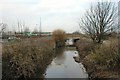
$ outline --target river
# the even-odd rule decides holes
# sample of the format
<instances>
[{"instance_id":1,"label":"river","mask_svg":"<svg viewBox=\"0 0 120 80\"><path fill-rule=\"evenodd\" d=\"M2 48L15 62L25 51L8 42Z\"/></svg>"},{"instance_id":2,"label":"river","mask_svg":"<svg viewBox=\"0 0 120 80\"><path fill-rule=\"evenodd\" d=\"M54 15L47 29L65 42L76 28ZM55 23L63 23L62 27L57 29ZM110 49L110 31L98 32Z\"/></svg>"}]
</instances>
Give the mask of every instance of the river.
<instances>
[{"instance_id":1,"label":"river","mask_svg":"<svg viewBox=\"0 0 120 80\"><path fill-rule=\"evenodd\" d=\"M56 56L52 61L51 64L47 67L45 75L45 78L88 78L88 74L87 74L85 69L83 65L80 63L75 62L74 58L72 58L78 56L78 52L76 50L60 49L59 51L59 48L56 52L57 55Z\"/></svg>"}]
</instances>

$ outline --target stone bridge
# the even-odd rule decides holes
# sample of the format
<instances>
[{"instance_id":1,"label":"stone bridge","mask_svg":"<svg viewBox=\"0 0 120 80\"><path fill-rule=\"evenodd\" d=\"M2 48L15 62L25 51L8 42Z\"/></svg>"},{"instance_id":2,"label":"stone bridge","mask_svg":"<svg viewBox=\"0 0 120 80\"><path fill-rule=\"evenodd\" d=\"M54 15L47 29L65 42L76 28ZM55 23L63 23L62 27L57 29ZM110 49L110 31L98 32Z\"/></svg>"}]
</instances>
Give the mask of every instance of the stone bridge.
<instances>
[{"instance_id":1,"label":"stone bridge","mask_svg":"<svg viewBox=\"0 0 120 80\"><path fill-rule=\"evenodd\" d=\"M80 40L80 37L68 37L65 42L66 44L66 46L74 46L75 43L79 40Z\"/></svg>"}]
</instances>

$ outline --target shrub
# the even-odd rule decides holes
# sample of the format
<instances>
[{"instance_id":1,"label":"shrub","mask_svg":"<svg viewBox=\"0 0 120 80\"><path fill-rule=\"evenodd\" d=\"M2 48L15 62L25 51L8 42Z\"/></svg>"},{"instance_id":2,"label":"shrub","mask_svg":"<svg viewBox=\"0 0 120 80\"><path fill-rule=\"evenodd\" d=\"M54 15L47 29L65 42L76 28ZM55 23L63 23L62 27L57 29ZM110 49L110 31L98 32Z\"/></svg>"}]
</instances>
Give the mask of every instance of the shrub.
<instances>
[{"instance_id":1,"label":"shrub","mask_svg":"<svg viewBox=\"0 0 120 80\"><path fill-rule=\"evenodd\" d=\"M56 47L59 47L64 46L66 37L65 31L60 29L56 29L58 30L54 30L52 34L53 36L53 38L56 44Z\"/></svg>"}]
</instances>

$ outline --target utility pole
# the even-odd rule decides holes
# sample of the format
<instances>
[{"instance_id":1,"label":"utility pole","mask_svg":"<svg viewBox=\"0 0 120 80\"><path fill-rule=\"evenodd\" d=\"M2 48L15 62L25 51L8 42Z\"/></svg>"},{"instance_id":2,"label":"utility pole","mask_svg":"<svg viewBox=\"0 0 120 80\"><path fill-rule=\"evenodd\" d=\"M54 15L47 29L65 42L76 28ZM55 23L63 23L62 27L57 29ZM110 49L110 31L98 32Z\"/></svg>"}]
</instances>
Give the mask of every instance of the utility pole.
<instances>
[{"instance_id":1,"label":"utility pole","mask_svg":"<svg viewBox=\"0 0 120 80\"><path fill-rule=\"evenodd\" d=\"M41 18L40 16L40 20L39 31L41 37L41 30L42 32L41 27Z\"/></svg>"},{"instance_id":2,"label":"utility pole","mask_svg":"<svg viewBox=\"0 0 120 80\"><path fill-rule=\"evenodd\" d=\"M12 32L15 33L16 32L15 28L15 24L12 24Z\"/></svg>"},{"instance_id":3,"label":"utility pole","mask_svg":"<svg viewBox=\"0 0 120 80\"><path fill-rule=\"evenodd\" d=\"M19 34L20 32L20 24L19 20L17 20L18 32Z\"/></svg>"},{"instance_id":4,"label":"utility pole","mask_svg":"<svg viewBox=\"0 0 120 80\"><path fill-rule=\"evenodd\" d=\"M20 29L21 29L20 33L22 34L22 30L23 26L22 21L20 21Z\"/></svg>"}]
</instances>

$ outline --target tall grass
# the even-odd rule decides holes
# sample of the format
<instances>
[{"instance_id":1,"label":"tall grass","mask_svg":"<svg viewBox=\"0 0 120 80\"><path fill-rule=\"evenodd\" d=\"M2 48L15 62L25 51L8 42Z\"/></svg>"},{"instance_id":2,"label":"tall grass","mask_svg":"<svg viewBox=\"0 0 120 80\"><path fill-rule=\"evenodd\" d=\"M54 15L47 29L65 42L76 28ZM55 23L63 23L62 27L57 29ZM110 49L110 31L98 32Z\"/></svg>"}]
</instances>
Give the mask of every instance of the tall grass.
<instances>
[{"instance_id":1,"label":"tall grass","mask_svg":"<svg viewBox=\"0 0 120 80\"><path fill-rule=\"evenodd\" d=\"M91 54L87 57L97 64L101 65L105 65L107 68L108 69L115 70L113 69L118 69L119 65L118 65L120 62L120 53L118 51L119 49L118 48L119 44L118 46L118 40L116 39L112 39L110 40L105 42L101 45L97 46L93 52L92 50L92 54Z\"/></svg>"},{"instance_id":2,"label":"tall grass","mask_svg":"<svg viewBox=\"0 0 120 80\"><path fill-rule=\"evenodd\" d=\"M26 39L23 41L17 42L9 44L3 44L3 48L2 52L3 58L2 57L3 62L2 60L3 66L2 66L3 68L3 72L2 70L3 74L2 75L3 79L8 78L40 78L45 71L45 68L46 70L48 64L50 64L53 54L54 56L53 45L53 41L51 40L34 39L32 39L28 38L30 39Z\"/></svg>"},{"instance_id":3,"label":"tall grass","mask_svg":"<svg viewBox=\"0 0 120 80\"><path fill-rule=\"evenodd\" d=\"M94 45L93 42L85 39L79 39L81 40L77 41L75 45L76 45L76 49L79 51L79 55L82 59L83 58L89 54L90 54L93 49L94 49Z\"/></svg>"}]
</instances>

